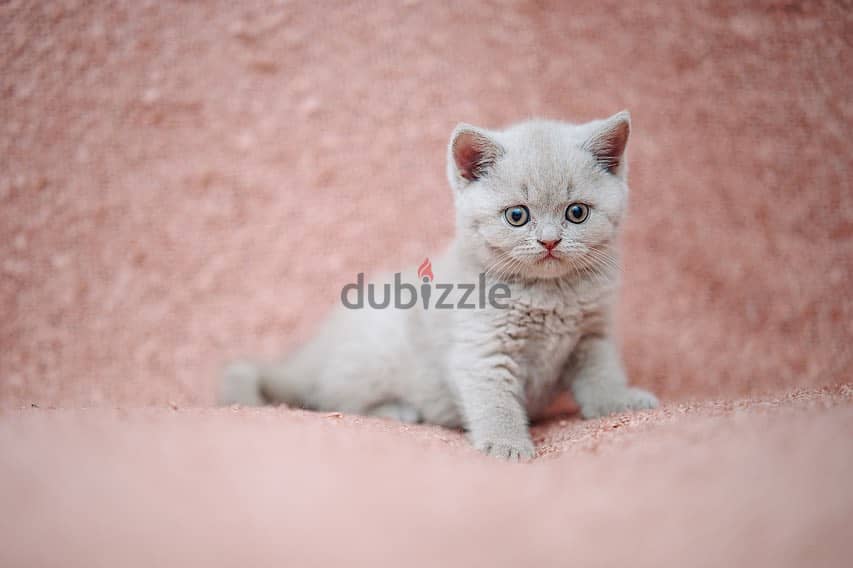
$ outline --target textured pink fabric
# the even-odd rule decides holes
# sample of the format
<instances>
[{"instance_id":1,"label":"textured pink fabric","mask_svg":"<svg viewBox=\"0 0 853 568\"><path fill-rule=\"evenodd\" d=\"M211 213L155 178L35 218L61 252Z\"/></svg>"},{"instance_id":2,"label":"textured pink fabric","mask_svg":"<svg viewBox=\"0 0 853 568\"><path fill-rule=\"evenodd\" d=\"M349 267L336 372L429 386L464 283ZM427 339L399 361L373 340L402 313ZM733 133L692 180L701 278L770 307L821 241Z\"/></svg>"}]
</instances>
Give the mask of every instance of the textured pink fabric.
<instances>
[{"instance_id":1,"label":"textured pink fabric","mask_svg":"<svg viewBox=\"0 0 853 568\"><path fill-rule=\"evenodd\" d=\"M838 2L554 2L291 2L13 1L0 3L0 475L0 565L150 565L309 560L404 565L456 557L462 563L616 564L803 565L799 560L836 560L851 550L837 527L851 521L850 385L853 371L853 214L850 76L851 9ZM624 289L619 314L626 364L635 383L655 390L668 405L654 413L584 424L571 418L537 430L540 464L515 469L479 460L454 432L280 411L210 410L217 368L236 355L276 355L306 339L355 273L418 264L450 240L454 215L444 172L446 141L457 120L495 128L531 116L586 120L624 109L632 111L630 219L625 230Z\"/></svg>"},{"instance_id":2,"label":"textured pink fabric","mask_svg":"<svg viewBox=\"0 0 853 568\"><path fill-rule=\"evenodd\" d=\"M381 420L277 410L38 410L5 417L0 428L0 504L0 566L201 566L605 566L672 567L766 566L770 567L847 566L853 550L850 538L853 466L853 388L844 391L799 393L793 396L748 403L675 405L649 413L587 422L568 420L533 431L542 457L530 465L509 465L475 453L460 434L434 427L406 426Z\"/></svg>"}]
</instances>

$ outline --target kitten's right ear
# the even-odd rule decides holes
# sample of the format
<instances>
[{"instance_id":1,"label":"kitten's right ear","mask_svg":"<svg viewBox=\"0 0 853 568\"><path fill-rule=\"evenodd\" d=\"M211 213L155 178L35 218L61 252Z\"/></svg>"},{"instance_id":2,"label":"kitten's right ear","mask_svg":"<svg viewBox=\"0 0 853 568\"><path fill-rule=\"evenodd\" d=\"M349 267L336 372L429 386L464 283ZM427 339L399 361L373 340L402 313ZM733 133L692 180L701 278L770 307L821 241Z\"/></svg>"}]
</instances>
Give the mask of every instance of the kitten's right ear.
<instances>
[{"instance_id":1,"label":"kitten's right ear","mask_svg":"<svg viewBox=\"0 0 853 568\"><path fill-rule=\"evenodd\" d=\"M477 180L484 176L504 152L503 147L492 138L486 131L461 122L455 129L452 135L449 148L449 168L451 176L451 182L457 182L463 185Z\"/></svg>"}]
</instances>

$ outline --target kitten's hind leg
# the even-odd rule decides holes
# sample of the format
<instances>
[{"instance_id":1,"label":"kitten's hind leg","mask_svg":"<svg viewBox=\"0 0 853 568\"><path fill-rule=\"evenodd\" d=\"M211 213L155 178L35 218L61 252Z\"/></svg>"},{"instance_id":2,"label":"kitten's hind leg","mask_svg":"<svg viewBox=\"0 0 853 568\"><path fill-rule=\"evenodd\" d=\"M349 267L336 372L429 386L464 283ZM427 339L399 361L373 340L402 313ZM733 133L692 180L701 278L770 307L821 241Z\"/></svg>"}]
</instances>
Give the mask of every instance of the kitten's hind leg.
<instances>
[{"instance_id":1,"label":"kitten's hind leg","mask_svg":"<svg viewBox=\"0 0 853 568\"><path fill-rule=\"evenodd\" d=\"M366 413L368 416L372 416L391 419L406 423L417 423L421 421L421 416L416 408L404 402L398 401L391 401L382 403L369 409Z\"/></svg>"}]
</instances>

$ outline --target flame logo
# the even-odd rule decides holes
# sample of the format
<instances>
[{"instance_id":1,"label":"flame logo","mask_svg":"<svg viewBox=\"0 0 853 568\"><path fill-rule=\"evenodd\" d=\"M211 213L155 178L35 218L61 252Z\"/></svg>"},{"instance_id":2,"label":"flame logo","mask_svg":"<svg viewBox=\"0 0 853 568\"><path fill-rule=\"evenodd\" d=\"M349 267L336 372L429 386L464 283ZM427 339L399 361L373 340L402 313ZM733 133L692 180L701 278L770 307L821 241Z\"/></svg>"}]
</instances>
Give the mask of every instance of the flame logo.
<instances>
[{"instance_id":1,"label":"flame logo","mask_svg":"<svg viewBox=\"0 0 853 568\"><path fill-rule=\"evenodd\" d=\"M421 264L418 268L417 272L418 278L425 278L430 281L434 281L434 276L431 263L428 256Z\"/></svg>"}]
</instances>

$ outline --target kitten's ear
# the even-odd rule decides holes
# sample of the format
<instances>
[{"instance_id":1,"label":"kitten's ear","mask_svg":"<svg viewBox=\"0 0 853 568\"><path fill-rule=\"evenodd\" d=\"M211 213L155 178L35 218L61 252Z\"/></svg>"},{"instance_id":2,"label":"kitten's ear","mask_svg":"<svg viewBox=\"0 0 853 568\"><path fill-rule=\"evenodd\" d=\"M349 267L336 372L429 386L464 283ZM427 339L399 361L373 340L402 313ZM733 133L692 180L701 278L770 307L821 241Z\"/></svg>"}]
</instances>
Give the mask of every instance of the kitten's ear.
<instances>
[{"instance_id":1,"label":"kitten's ear","mask_svg":"<svg viewBox=\"0 0 853 568\"><path fill-rule=\"evenodd\" d=\"M491 137L489 133L481 129L461 122L455 129L450 140L448 167L452 185L465 184L475 181L485 175L504 152L503 147Z\"/></svg>"},{"instance_id":2,"label":"kitten's ear","mask_svg":"<svg viewBox=\"0 0 853 568\"><path fill-rule=\"evenodd\" d=\"M624 178L627 172L627 166L625 152L630 132L630 114L626 111L621 111L597 124L593 133L583 145L584 149L590 151L596 159L600 166L610 173Z\"/></svg>"}]
</instances>

